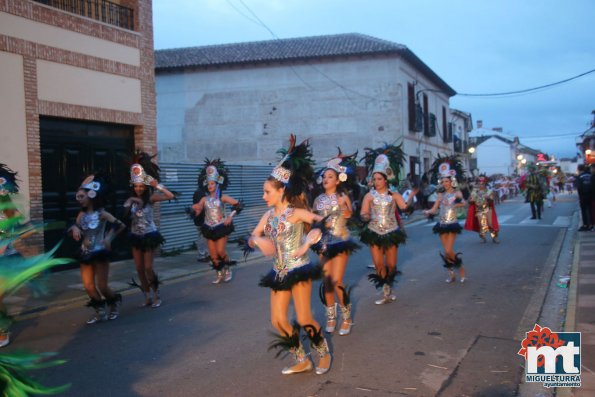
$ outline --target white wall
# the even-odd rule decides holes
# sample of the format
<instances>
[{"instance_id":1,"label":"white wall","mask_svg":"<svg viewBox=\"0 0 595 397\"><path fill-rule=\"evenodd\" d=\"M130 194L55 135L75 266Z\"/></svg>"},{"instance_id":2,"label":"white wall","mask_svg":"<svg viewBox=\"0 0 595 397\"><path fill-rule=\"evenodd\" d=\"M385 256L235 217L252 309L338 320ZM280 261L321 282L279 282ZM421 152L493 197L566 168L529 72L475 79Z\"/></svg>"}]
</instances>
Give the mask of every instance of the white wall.
<instances>
[{"instance_id":1,"label":"white wall","mask_svg":"<svg viewBox=\"0 0 595 397\"><path fill-rule=\"evenodd\" d=\"M329 63L287 66L257 66L225 70L191 71L172 73L157 73L156 78L158 145L161 161L186 162L201 162L206 157L218 157L236 164L274 164L279 160L276 150L287 145L289 133L297 133L298 139L311 138L315 159L322 161L336 154L339 145L345 154L359 150L361 156L364 147L375 147L407 137L404 147L407 153L414 155L422 143L422 150L429 149L435 154L444 152L447 147L440 145L441 137L419 139L420 134L408 134L407 129L407 84L416 78L428 87L434 88L399 58L370 60L345 60ZM436 114L440 124L442 104L448 108L448 98L430 101L430 111ZM336 82L331 82L325 75Z\"/></svg>"},{"instance_id":2,"label":"white wall","mask_svg":"<svg viewBox=\"0 0 595 397\"><path fill-rule=\"evenodd\" d=\"M494 174L498 174L511 175L514 170L514 164L513 160L514 154L510 145L496 138L490 138L477 146L475 154L477 159L477 167L480 173L490 176Z\"/></svg>"},{"instance_id":3,"label":"white wall","mask_svg":"<svg viewBox=\"0 0 595 397\"><path fill-rule=\"evenodd\" d=\"M28 218L29 206L29 172L26 125L23 62L23 57L19 55L0 51L0 103L0 118L2 122L0 152L0 162L5 164L18 173L21 200L16 199L18 207Z\"/></svg>"},{"instance_id":4,"label":"white wall","mask_svg":"<svg viewBox=\"0 0 595 397\"><path fill-rule=\"evenodd\" d=\"M52 62L41 60L37 60L38 99L61 103L140 113L142 109L140 80Z\"/></svg>"}]
</instances>

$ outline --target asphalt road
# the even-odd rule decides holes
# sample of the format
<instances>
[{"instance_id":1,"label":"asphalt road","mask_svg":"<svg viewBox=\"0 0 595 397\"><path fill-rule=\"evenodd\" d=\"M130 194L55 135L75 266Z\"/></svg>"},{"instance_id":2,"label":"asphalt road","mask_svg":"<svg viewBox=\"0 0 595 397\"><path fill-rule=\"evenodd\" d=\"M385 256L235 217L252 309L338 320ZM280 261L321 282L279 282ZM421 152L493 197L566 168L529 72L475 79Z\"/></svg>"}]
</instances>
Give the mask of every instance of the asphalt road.
<instances>
[{"instance_id":1,"label":"asphalt road","mask_svg":"<svg viewBox=\"0 0 595 397\"><path fill-rule=\"evenodd\" d=\"M141 294L128 295L119 320L89 326L84 324L90 313L87 308L77 308L44 315L17 323L12 330L21 345L37 351L56 351L67 364L35 372L41 383L53 385L72 383L68 396L459 396L504 396L516 394L521 377L523 360L517 353L520 347L519 338L540 311L543 300L539 298L550 282L548 278L576 205L575 200L559 201L545 213L541 222L529 220L529 207L519 199L506 202L497 208L502 223L501 244L481 244L476 234L465 231L457 240L456 249L462 252L467 274L467 283L445 284L446 275L438 255L441 245L425 220L407 226L408 242L399 251L399 267L403 271L396 288L397 301L389 305L377 306L373 303L379 294L366 279L370 257L366 247L351 257L345 279L354 289L354 326L351 336L333 335L329 340L334 356L332 371L320 377L312 373L284 376L279 371L291 361L289 357L279 361L267 348L270 341L269 290L257 287L259 276L269 268L270 262L265 261L239 268L231 284L211 286L212 273L163 285L163 305L157 309L139 308ZM323 324L324 308L314 294L313 305L317 319Z\"/></svg>"}]
</instances>

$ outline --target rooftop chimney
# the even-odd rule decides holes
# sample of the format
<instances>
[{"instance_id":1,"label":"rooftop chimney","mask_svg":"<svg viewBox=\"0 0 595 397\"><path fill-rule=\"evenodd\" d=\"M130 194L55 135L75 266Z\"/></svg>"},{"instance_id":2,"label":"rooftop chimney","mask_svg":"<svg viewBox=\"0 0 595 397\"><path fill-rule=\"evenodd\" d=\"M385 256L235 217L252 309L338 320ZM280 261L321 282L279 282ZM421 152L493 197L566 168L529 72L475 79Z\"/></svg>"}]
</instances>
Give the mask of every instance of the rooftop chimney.
<instances>
[{"instance_id":1,"label":"rooftop chimney","mask_svg":"<svg viewBox=\"0 0 595 397\"><path fill-rule=\"evenodd\" d=\"M495 127L491 129L494 131L499 132L503 132L503 128L501 127Z\"/></svg>"},{"instance_id":2,"label":"rooftop chimney","mask_svg":"<svg viewBox=\"0 0 595 397\"><path fill-rule=\"evenodd\" d=\"M478 120L477 123L477 128L479 129L483 127L483 123L482 120Z\"/></svg>"}]
</instances>

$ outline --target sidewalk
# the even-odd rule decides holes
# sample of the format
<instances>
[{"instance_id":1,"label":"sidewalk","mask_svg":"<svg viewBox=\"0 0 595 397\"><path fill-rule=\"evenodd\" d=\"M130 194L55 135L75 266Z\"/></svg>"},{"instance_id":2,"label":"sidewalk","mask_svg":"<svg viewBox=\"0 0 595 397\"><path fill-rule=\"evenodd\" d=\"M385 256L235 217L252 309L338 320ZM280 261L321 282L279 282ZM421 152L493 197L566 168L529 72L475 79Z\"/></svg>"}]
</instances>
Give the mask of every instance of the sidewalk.
<instances>
[{"instance_id":1,"label":"sidewalk","mask_svg":"<svg viewBox=\"0 0 595 397\"><path fill-rule=\"evenodd\" d=\"M79 267L76 268L49 274L43 284L47 287L47 293L41 296L35 296L29 288L25 287L21 289L15 294L4 299L10 315L15 316L19 319L24 319L59 310L72 306L82 306L89 300L81 283ZM197 251L187 251L174 256L168 256L154 257L154 267L158 274L161 281L167 284L168 281L191 277L212 271L210 263L196 261ZM110 270L110 287L119 293L138 292L137 287L132 287L128 284L133 277L138 281L133 260L129 259L111 263ZM242 267L264 259L262 255L257 249L244 261L242 250L236 242L230 242L227 246L227 250L232 260L238 261L238 266ZM417 211L404 220L405 225L425 219L421 211Z\"/></svg>"},{"instance_id":2,"label":"sidewalk","mask_svg":"<svg viewBox=\"0 0 595 397\"><path fill-rule=\"evenodd\" d=\"M22 319L36 316L40 314L60 310L74 305L83 306L88 300L81 281L79 267L72 269L48 274L43 283L47 290L43 295L37 296L27 287L22 288L15 294L4 299L10 314ZM155 257L154 267L160 279L165 285L169 281L195 276L209 272L213 272L210 262L197 262L197 251L185 251L178 255L170 256ZM128 284L134 278L138 283L138 279L133 259L111 262L109 283L110 287L119 293L138 292L137 287L133 287ZM242 251L237 243L229 242L227 249L231 259L238 261L238 266L243 266L264 259L258 250L251 254L245 262Z\"/></svg>"},{"instance_id":3,"label":"sidewalk","mask_svg":"<svg viewBox=\"0 0 595 397\"><path fill-rule=\"evenodd\" d=\"M595 395L595 347L595 232L578 232L575 246L568 301L565 332L581 332L581 388L569 389L558 388L556 395L561 396L585 397Z\"/></svg>"}]
</instances>

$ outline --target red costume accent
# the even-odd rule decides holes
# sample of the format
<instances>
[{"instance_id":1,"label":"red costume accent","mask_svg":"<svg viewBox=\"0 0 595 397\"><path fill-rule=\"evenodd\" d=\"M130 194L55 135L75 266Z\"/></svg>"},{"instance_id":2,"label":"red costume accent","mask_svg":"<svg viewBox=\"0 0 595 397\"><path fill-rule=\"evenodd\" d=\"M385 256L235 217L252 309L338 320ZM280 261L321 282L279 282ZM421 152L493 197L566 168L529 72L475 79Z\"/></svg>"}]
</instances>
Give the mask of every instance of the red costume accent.
<instances>
[{"instance_id":1,"label":"red costume accent","mask_svg":"<svg viewBox=\"0 0 595 397\"><path fill-rule=\"evenodd\" d=\"M479 233L480 229L479 223L476 216L476 204L471 204L468 209L468 212L464 228L466 230L474 231ZM493 230L496 232L499 232L499 225L496 212L495 207L491 199L489 205L491 212L491 218Z\"/></svg>"}]
</instances>

